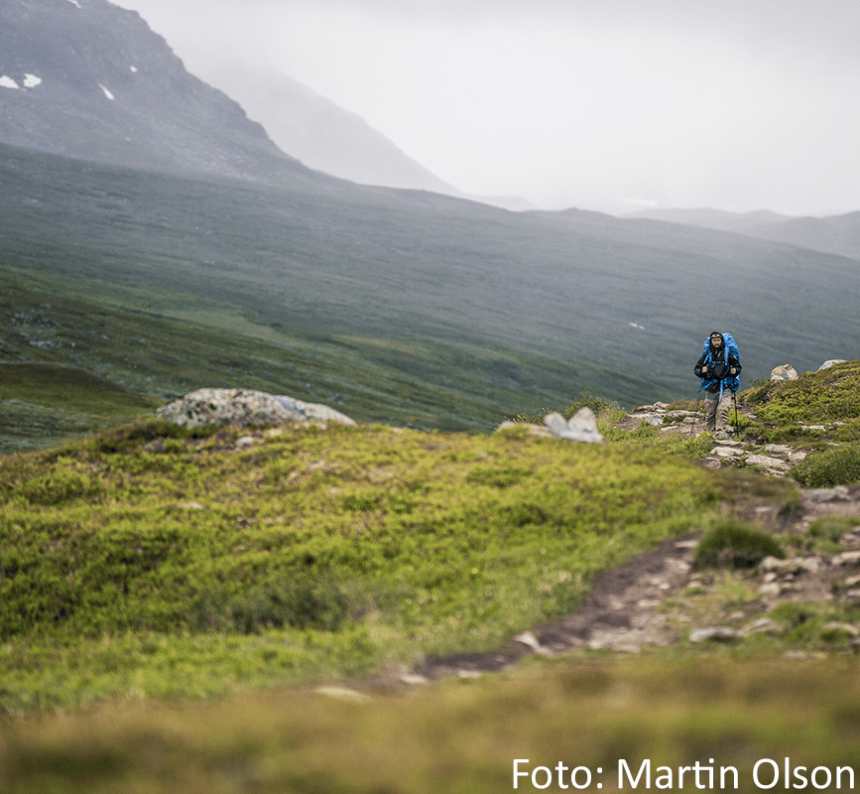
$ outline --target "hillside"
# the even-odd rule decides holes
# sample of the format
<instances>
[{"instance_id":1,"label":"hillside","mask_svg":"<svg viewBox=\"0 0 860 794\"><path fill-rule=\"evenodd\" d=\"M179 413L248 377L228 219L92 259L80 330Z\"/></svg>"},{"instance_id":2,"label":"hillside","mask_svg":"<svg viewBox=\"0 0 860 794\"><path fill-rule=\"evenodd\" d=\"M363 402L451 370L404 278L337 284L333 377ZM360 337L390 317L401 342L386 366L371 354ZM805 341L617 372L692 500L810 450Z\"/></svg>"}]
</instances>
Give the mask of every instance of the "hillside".
<instances>
[{"instance_id":1,"label":"hillside","mask_svg":"<svg viewBox=\"0 0 860 794\"><path fill-rule=\"evenodd\" d=\"M193 179L91 164L0 146L1 209L4 233L0 241L4 302L2 360L74 365L140 395L161 398L207 385L258 386L340 406L358 418L455 429L492 427L508 414L553 405L588 389L629 404L668 397L695 386L688 372L706 332L717 325L730 327L742 342L750 379L765 374L776 360L790 360L803 369L835 356L848 358L860 342L860 321L853 310L860 291L860 271L848 260L690 227L593 215L515 214L439 195L350 186L275 188L245 182ZM715 274L734 289L727 304L714 304ZM108 334L98 329L105 321L115 326Z\"/></svg>"},{"instance_id":2,"label":"hillside","mask_svg":"<svg viewBox=\"0 0 860 794\"><path fill-rule=\"evenodd\" d=\"M0 142L88 160L174 172L194 171L212 174L304 182L322 179L279 150L260 125L250 120L238 103L190 74L162 37L153 32L136 12L125 10L105 0L3 0L0 13Z\"/></svg>"},{"instance_id":3,"label":"hillside","mask_svg":"<svg viewBox=\"0 0 860 794\"><path fill-rule=\"evenodd\" d=\"M706 209L658 209L637 213L640 217L724 230L840 255L860 260L860 212L818 217L791 217L766 211L738 213Z\"/></svg>"},{"instance_id":4,"label":"hillside","mask_svg":"<svg viewBox=\"0 0 860 794\"><path fill-rule=\"evenodd\" d=\"M654 755L667 763L719 742L722 761L745 768L760 755L791 752L796 763L857 765L860 590L851 589L860 566L860 468L831 483L843 490L799 490L797 485L834 451L856 448L858 361L800 379L750 390L742 397L747 428L739 443L755 450L777 433L806 458L786 480L728 460L714 472L701 465L712 439L690 435L683 405L663 406L663 424L630 425L631 418L603 402L604 445L581 445L533 435L524 425L486 436L328 425L182 430L150 420L43 453L0 457L0 533L6 550L0 582L0 704L10 716L103 702L95 711L8 722L0 750L0 781L6 791L163 790L181 780L189 790L235 791L236 783L262 791L348 790L371 792L413 770L395 790L431 793L444 781L490 793L509 777L511 758L553 752L597 764ZM187 701L226 694L225 702L192 706ZM595 711L587 732L581 729L582 709Z\"/></svg>"}]
</instances>

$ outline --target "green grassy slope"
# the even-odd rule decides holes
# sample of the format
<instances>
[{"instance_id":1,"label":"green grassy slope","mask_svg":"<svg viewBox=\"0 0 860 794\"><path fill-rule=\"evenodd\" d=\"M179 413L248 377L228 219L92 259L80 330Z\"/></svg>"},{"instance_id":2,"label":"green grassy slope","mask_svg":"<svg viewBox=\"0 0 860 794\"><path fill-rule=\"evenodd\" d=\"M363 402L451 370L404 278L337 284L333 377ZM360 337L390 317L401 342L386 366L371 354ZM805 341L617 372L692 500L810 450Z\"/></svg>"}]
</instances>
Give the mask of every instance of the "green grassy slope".
<instances>
[{"instance_id":1,"label":"green grassy slope","mask_svg":"<svg viewBox=\"0 0 860 794\"><path fill-rule=\"evenodd\" d=\"M667 537L701 526L715 510L716 484L678 453L697 442L636 438L599 449L530 438L517 430L489 437L401 431L376 426L319 430L297 427L260 435L251 449L236 449L237 430L195 437L149 422L48 453L0 458L0 641L0 701L9 710L82 703L105 696L203 694L312 676L366 671L387 663L416 661L422 654L488 648L540 619L569 611L584 592L592 575Z\"/></svg>"},{"instance_id":2,"label":"green grassy slope","mask_svg":"<svg viewBox=\"0 0 860 794\"><path fill-rule=\"evenodd\" d=\"M189 301L181 319L119 304L99 289L82 290L73 279L35 277L10 269L0 270L0 322L5 330L0 345L0 451L50 445L67 434L102 427L113 418L125 419L133 412L151 412L153 405L202 386L254 388L334 405L360 420L384 421L396 424L469 430L491 426L525 405L535 411L563 400L572 372L546 357L421 340L397 342L384 337L320 335L310 338L251 323L240 315L199 310ZM53 367L54 381L25 382L10 375L26 363ZM90 406L113 403L123 402L124 410L91 411ZM74 405L65 404L65 387L75 394ZM533 386L524 390L523 379Z\"/></svg>"}]
</instances>

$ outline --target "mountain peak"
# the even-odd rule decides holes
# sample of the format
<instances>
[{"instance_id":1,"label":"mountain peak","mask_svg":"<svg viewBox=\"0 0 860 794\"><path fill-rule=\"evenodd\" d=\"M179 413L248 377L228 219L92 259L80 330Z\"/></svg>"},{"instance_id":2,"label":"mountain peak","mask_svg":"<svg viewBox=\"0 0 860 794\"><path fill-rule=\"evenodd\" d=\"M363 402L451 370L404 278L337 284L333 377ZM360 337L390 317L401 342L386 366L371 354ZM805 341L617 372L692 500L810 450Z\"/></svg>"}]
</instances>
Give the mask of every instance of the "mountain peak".
<instances>
[{"instance_id":1,"label":"mountain peak","mask_svg":"<svg viewBox=\"0 0 860 794\"><path fill-rule=\"evenodd\" d=\"M0 119L0 141L84 159L158 170L204 172L221 176L253 177L288 172L294 175L307 172L297 161L278 150L261 125L251 121L239 104L189 73L180 59L161 36L154 32L137 12L123 9L105 0L5 0L0 9L0 101L4 111Z\"/></svg>"}]
</instances>

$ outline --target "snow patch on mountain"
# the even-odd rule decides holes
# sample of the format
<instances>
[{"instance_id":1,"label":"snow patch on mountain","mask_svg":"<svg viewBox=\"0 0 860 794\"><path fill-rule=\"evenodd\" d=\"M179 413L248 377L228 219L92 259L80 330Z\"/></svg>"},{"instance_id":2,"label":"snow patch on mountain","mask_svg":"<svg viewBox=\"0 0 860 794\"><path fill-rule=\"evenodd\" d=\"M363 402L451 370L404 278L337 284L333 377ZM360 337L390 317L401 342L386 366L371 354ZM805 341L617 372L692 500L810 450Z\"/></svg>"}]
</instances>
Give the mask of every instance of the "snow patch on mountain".
<instances>
[{"instance_id":1,"label":"snow patch on mountain","mask_svg":"<svg viewBox=\"0 0 860 794\"><path fill-rule=\"evenodd\" d=\"M111 101L115 101L115 96L107 87L102 84L98 84L107 99Z\"/></svg>"},{"instance_id":2,"label":"snow patch on mountain","mask_svg":"<svg viewBox=\"0 0 860 794\"><path fill-rule=\"evenodd\" d=\"M2 75L0 78L0 87L14 90L18 90L20 88L17 82L12 78L6 75Z\"/></svg>"},{"instance_id":3,"label":"snow patch on mountain","mask_svg":"<svg viewBox=\"0 0 860 794\"><path fill-rule=\"evenodd\" d=\"M139 70L138 69L136 66L132 65L129 68L132 73L137 74Z\"/></svg>"},{"instance_id":4,"label":"snow patch on mountain","mask_svg":"<svg viewBox=\"0 0 860 794\"><path fill-rule=\"evenodd\" d=\"M72 4L78 8L79 9L83 8L78 0L68 0L68 2Z\"/></svg>"},{"instance_id":5,"label":"snow patch on mountain","mask_svg":"<svg viewBox=\"0 0 860 794\"><path fill-rule=\"evenodd\" d=\"M23 82L25 87L29 89L39 87L43 82L42 78L37 75L30 73L26 73Z\"/></svg>"}]
</instances>

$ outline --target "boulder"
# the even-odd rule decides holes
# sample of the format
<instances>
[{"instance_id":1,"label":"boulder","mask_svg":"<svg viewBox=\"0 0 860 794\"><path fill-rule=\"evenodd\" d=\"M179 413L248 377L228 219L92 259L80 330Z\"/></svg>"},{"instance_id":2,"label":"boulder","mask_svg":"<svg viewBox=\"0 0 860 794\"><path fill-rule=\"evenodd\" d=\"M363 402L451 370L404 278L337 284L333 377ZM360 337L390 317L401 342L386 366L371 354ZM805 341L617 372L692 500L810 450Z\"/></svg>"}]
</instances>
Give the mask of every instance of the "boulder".
<instances>
[{"instance_id":1,"label":"boulder","mask_svg":"<svg viewBox=\"0 0 860 794\"><path fill-rule=\"evenodd\" d=\"M280 397L258 391L235 389L200 389L159 409L158 416L178 426L193 428L208 426L238 425L244 427L260 427L315 420L340 422L344 424L354 424L353 420L325 406L310 405L291 398Z\"/></svg>"},{"instance_id":2,"label":"boulder","mask_svg":"<svg viewBox=\"0 0 860 794\"><path fill-rule=\"evenodd\" d=\"M846 360L838 359L826 360L818 369L819 372L827 370L837 365L841 364L846 363Z\"/></svg>"},{"instance_id":3,"label":"boulder","mask_svg":"<svg viewBox=\"0 0 860 794\"><path fill-rule=\"evenodd\" d=\"M284 395L277 395L276 398L288 411L300 414L308 421L331 422L355 427L356 422L349 417L338 411L322 404L306 403Z\"/></svg>"},{"instance_id":4,"label":"boulder","mask_svg":"<svg viewBox=\"0 0 860 794\"><path fill-rule=\"evenodd\" d=\"M793 381L798 379L799 377L797 370L788 363L775 367L772 371L770 377L770 381Z\"/></svg>"},{"instance_id":5,"label":"boulder","mask_svg":"<svg viewBox=\"0 0 860 794\"><path fill-rule=\"evenodd\" d=\"M580 409L568 422L558 413L549 414L544 418L545 425L554 436L568 440L585 443L602 443L604 439L598 429L596 417L591 409L587 407Z\"/></svg>"}]
</instances>

